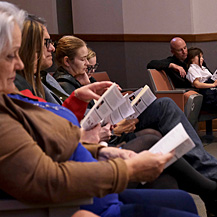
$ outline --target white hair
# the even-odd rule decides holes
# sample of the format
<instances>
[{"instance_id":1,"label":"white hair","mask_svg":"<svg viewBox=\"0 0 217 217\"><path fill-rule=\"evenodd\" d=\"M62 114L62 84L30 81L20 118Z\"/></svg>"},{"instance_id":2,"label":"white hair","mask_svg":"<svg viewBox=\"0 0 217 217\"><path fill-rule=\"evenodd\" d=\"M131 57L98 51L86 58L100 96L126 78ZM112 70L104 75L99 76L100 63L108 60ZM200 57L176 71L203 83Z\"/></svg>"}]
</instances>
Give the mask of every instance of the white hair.
<instances>
[{"instance_id":1,"label":"white hair","mask_svg":"<svg viewBox=\"0 0 217 217\"><path fill-rule=\"evenodd\" d=\"M11 46L12 44L12 36L15 22L16 22L22 31L23 23L27 15L27 13L23 10L20 9L16 6L14 4L3 1L1 1L0 4L0 54L2 54L8 47L6 46Z\"/></svg>"}]
</instances>

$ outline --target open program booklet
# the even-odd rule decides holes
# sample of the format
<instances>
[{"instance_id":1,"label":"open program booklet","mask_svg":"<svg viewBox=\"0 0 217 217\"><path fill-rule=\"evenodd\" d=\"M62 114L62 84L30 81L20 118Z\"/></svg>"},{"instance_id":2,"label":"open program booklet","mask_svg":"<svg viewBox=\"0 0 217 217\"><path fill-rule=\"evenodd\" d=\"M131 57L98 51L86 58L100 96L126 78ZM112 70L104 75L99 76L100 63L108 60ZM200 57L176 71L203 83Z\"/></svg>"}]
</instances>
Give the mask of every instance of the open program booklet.
<instances>
[{"instance_id":1,"label":"open program booklet","mask_svg":"<svg viewBox=\"0 0 217 217\"><path fill-rule=\"evenodd\" d=\"M133 109L135 112L126 119L131 119L136 118L154 101L156 100L156 97L151 90L148 85L143 86L145 87L139 89L133 93L129 95L129 100L131 101L131 105L133 108Z\"/></svg>"},{"instance_id":2,"label":"open program booklet","mask_svg":"<svg viewBox=\"0 0 217 217\"><path fill-rule=\"evenodd\" d=\"M166 168L180 158L185 154L195 147L195 144L186 132L182 124L180 122L161 139L153 146L149 149L150 152L155 153L160 153L165 154L170 152L174 150L175 152L175 154L173 158L165 164L165 168ZM145 184L147 182L142 182L142 184Z\"/></svg>"},{"instance_id":3,"label":"open program booklet","mask_svg":"<svg viewBox=\"0 0 217 217\"><path fill-rule=\"evenodd\" d=\"M153 146L149 149L150 152L155 153L161 153L163 154L171 152L173 150L175 150L175 154L173 158L165 165L165 168L172 164L173 163L178 159L195 147L195 144L186 132L182 124L180 122L161 139Z\"/></svg>"},{"instance_id":4,"label":"open program booklet","mask_svg":"<svg viewBox=\"0 0 217 217\"><path fill-rule=\"evenodd\" d=\"M143 88L141 88L128 96L128 95L123 96L119 90L115 82L99 99L81 122L81 127L87 130L91 129L99 123L103 125L107 123L111 123L112 125L116 124L125 118L129 119L136 118L157 98L155 96L147 85Z\"/></svg>"}]
</instances>

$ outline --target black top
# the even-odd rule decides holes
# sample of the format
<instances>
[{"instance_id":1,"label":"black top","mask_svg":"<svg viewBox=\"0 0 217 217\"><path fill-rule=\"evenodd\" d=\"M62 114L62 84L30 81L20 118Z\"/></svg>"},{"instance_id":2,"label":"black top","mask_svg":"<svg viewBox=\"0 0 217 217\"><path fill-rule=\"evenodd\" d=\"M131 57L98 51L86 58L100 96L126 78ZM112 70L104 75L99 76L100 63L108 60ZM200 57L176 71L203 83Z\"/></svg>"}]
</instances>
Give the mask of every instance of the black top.
<instances>
[{"instance_id":1,"label":"black top","mask_svg":"<svg viewBox=\"0 0 217 217\"><path fill-rule=\"evenodd\" d=\"M173 83L175 88L192 88L191 84L186 78L182 78L179 73L173 69L169 68L170 63L173 63L182 67L183 67L187 74L188 69L186 63L181 61L174 56L172 56L168 57L168 58L160 60L152 60L152 61L148 63L147 68L149 69L164 70L168 76L169 76Z\"/></svg>"},{"instance_id":2,"label":"black top","mask_svg":"<svg viewBox=\"0 0 217 217\"><path fill-rule=\"evenodd\" d=\"M24 89L29 89L35 96L36 94L34 92L32 85L29 84L24 77L17 73L16 72L16 77L14 82L15 84L15 85L19 91L26 90Z\"/></svg>"},{"instance_id":3,"label":"black top","mask_svg":"<svg viewBox=\"0 0 217 217\"><path fill-rule=\"evenodd\" d=\"M66 70L62 67L58 67L58 68L53 75L53 77L57 80L60 85L66 92L67 93L70 95L74 90L82 86L79 81L78 81L70 74L69 74L67 70Z\"/></svg>"},{"instance_id":4,"label":"black top","mask_svg":"<svg viewBox=\"0 0 217 217\"><path fill-rule=\"evenodd\" d=\"M78 81L70 74L69 74L67 70L66 70L62 67L58 67L58 68L53 75L53 77L57 80L60 85L69 95L76 89L82 87L82 86L79 81ZM94 101L92 99L88 105L88 108L90 108L94 105ZM91 83L93 83L93 81L94 80L90 79Z\"/></svg>"}]
</instances>

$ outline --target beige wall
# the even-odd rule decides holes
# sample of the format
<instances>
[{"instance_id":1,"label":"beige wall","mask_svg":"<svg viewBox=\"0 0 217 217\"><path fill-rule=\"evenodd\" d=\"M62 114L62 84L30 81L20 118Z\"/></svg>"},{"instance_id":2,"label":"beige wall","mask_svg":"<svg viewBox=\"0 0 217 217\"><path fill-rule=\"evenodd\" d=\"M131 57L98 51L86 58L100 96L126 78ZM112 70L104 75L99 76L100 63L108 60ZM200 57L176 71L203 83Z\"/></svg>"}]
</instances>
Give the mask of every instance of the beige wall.
<instances>
[{"instance_id":1,"label":"beige wall","mask_svg":"<svg viewBox=\"0 0 217 217\"><path fill-rule=\"evenodd\" d=\"M74 33L79 34L123 34L123 27L122 0L72 0L73 15L73 19Z\"/></svg>"},{"instance_id":2,"label":"beige wall","mask_svg":"<svg viewBox=\"0 0 217 217\"><path fill-rule=\"evenodd\" d=\"M56 9L56 1L54 0L7 0L7 1L15 4L21 8L25 10L29 13L35 14L35 15L43 17L46 19L49 32L49 33L54 34L58 34L57 16Z\"/></svg>"},{"instance_id":3,"label":"beige wall","mask_svg":"<svg viewBox=\"0 0 217 217\"><path fill-rule=\"evenodd\" d=\"M190 10L191 10L190 6L191 0L162 0L133 0L135 1L129 0L123 0L124 28L124 34L165 34L182 33L186 34L191 33L191 21Z\"/></svg>"},{"instance_id":4,"label":"beige wall","mask_svg":"<svg viewBox=\"0 0 217 217\"><path fill-rule=\"evenodd\" d=\"M188 34L211 33L217 32L217 17L216 12L217 4L217 0L162 0L96 0L72 0L74 27L74 32L78 34L175 34Z\"/></svg>"},{"instance_id":5,"label":"beige wall","mask_svg":"<svg viewBox=\"0 0 217 217\"><path fill-rule=\"evenodd\" d=\"M192 14L193 16L193 33L197 34L198 33L216 33L217 31L217 11L216 13L217 5L217 1L215 0L205 0L207 1L201 0L193 0Z\"/></svg>"}]
</instances>

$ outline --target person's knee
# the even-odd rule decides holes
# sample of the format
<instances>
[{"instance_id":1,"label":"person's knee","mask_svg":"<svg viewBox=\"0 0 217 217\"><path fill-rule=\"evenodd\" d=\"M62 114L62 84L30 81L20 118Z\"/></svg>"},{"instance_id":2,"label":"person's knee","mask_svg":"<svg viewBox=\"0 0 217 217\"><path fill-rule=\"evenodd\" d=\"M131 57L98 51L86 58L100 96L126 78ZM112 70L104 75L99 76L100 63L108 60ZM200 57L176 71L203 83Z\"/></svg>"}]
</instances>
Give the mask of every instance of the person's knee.
<instances>
[{"instance_id":1,"label":"person's knee","mask_svg":"<svg viewBox=\"0 0 217 217\"><path fill-rule=\"evenodd\" d=\"M163 97L156 100L156 102L160 104L162 105L160 106L164 105L175 106L177 106L173 100L171 98L167 97Z\"/></svg>"},{"instance_id":2,"label":"person's knee","mask_svg":"<svg viewBox=\"0 0 217 217\"><path fill-rule=\"evenodd\" d=\"M185 201L185 203L187 203L192 204L190 203L194 204L193 199L190 194L183 190L173 190L177 192L174 193L176 194L176 198L180 200L178 201Z\"/></svg>"},{"instance_id":3,"label":"person's knee","mask_svg":"<svg viewBox=\"0 0 217 217\"><path fill-rule=\"evenodd\" d=\"M94 214L94 213L84 210L80 210L78 211L73 215L70 217L99 217L99 216Z\"/></svg>"},{"instance_id":4,"label":"person's knee","mask_svg":"<svg viewBox=\"0 0 217 217\"><path fill-rule=\"evenodd\" d=\"M179 112L178 113L182 112L181 113L183 112L181 110L177 105L171 98L167 97L162 97L164 98L160 98L155 101L157 105L163 112L167 112L167 114L169 113L171 114L175 112L175 113Z\"/></svg>"}]
</instances>

